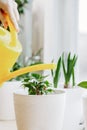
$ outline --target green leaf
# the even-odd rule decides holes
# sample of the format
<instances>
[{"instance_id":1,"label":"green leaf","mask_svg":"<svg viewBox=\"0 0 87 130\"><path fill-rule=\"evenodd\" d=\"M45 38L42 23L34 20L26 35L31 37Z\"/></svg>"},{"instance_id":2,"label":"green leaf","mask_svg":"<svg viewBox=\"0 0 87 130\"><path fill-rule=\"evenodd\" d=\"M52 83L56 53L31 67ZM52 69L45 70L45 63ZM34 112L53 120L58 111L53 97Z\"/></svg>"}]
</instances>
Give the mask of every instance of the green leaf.
<instances>
[{"instance_id":1,"label":"green leaf","mask_svg":"<svg viewBox=\"0 0 87 130\"><path fill-rule=\"evenodd\" d=\"M60 57L57 63L57 67L55 72L54 81L54 87L57 88L58 82L60 77L60 73L61 63L61 57Z\"/></svg>"},{"instance_id":2,"label":"green leaf","mask_svg":"<svg viewBox=\"0 0 87 130\"><path fill-rule=\"evenodd\" d=\"M49 93L52 93L53 91L53 90L49 88L50 89L47 89L48 94Z\"/></svg>"},{"instance_id":3,"label":"green leaf","mask_svg":"<svg viewBox=\"0 0 87 130\"><path fill-rule=\"evenodd\" d=\"M64 57L64 52L62 55L62 63L64 75L64 76L66 80L66 75L67 73L65 68Z\"/></svg>"},{"instance_id":4,"label":"green leaf","mask_svg":"<svg viewBox=\"0 0 87 130\"><path fill-rule=\"evenodd\" d=\"M26 4L30 1L26 0L15 0L16 4L17 2L19 14L24 14L25 4Z\"/></svg>"},{"instance_id":5,"label":"green leaf","mask_svg":"<svg viewBox=\"0 0 87 130\"><path fill-rule=\"evenodd\" d=\"M73 68L72 75L72 85L75 86L75 77L74 70Z\"/></svg>"},{"instance_id":6,"label":"green leaf","mask_svg":"<svg viewBox=\"0 0 87 130\"><path fill-rule=\"evenodd\" d=\"M70 59L71 53L68 54L67 63L67 74L69 72L70 64Z\"/></svg>"},{"instance_id":7,"label":"green leaf","mask_svg":"<svg viewBox=\"0 0 87 130\"><path fill-rule=\"evenodd\" d=\"M71 76L73 72L73 70L75 66L77 59L78 58L74 55L73 59L70 60L70 63L68 75L68 81L70 81Z\"/></svg>"},{"instance_id":8,"label":"green leaf","mask_svg":"<svg viewBox=\"0 0 87 130\"><path fill-rule=\"evenodd\" d=\"M51 86L51 85L47 80L45 82L44 80L44 84L48 87Z\"/></svg>"},{"instance_id":9,"label":"green leaf","mask_svg":"<svg viewBox=\"0 0 87 130\"><path fill-rule=\"evenodd\" d=\"M51 74L54 79L54 72L52 68L51 73ZM54 63L54 59L53 59L51 63Z\"/></svg>"},{"instance_id":10,"label":"green leaf","mask_svg":"<svg viewBox=\"0 0 87 130\"><path fill-rule=\"evenodd\" d=\"M33 78L37 79L41 79L43 77L37 73L33 73L31 74Z\"/></svg>"},{"instance_id":11,"label":"green leaf","mask_svg":"<svg viewBox=\"0 0 87 130\"><path fill-rule=\"evenodd\" d=\"M87 81L82 81L84 82L81 82L77 85L83 88L86 88L87 90Z\"/></svg>"}]
</instances>

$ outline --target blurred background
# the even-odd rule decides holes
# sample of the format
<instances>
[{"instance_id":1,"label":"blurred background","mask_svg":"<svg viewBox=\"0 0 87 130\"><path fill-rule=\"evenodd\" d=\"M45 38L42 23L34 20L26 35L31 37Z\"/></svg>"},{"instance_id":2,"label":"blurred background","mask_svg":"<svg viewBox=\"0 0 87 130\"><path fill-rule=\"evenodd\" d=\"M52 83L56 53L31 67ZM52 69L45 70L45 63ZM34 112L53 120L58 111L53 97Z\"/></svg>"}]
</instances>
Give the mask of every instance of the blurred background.
<instances>
[{"instance_id":1,"label":"blurred background","mask_svg":"<svg viewBox=\"0 0 87 130\"><path fill-rule=\"evenodd\" d=\"M44 62L49 63L54 59L55 63L56 62L60 55L64 52L66 53L71 52L72 54L76 54L78 56L78 60L76 70L76 75L77 81L86 80L87 80L87 31L87 0L24 0L25 3L22 9L19 5L20 17L20 21L19 26L20 24L20 29L19 38L23 46L23 52L20 58L19 57L19 62L21 62L25 64L27 59L30 60L29 58L36 54L39 50L38 56L34 57L35 59L33 60L40 60ZM20 4L21 0L16 0L16 2L20 2L17 4L21 5Z\"/></svg>"}]
</instances>

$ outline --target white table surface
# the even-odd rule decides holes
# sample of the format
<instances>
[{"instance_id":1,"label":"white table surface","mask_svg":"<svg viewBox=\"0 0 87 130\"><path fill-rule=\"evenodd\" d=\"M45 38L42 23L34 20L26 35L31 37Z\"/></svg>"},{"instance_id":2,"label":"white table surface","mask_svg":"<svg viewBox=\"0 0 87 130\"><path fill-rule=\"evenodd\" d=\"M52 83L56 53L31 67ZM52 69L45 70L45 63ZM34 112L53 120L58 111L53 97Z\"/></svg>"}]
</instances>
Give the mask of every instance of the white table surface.
<instances>
[{"instance_id":1,"label":"white table surface","mask_svg":"<svg viewBox=\"0 0 87 130\"><path fill-rule=\"evenodd\" d=\"M15 121L0 121L0 130L17 130L16 123Z\"/></svg>"},{"instance_id":2,"label":"white table surface","mask_svg":"<svg viewBox=\"0 0 87 130\"><path fill-rule=\"evenodd\" d=\"M0 121L0 130L17 130L16 122L14 121ZM86 130L82 128L84 127L79 127L79 130ZM72 128L71 130L73 130Z\"/></svg>"}]
</instances>

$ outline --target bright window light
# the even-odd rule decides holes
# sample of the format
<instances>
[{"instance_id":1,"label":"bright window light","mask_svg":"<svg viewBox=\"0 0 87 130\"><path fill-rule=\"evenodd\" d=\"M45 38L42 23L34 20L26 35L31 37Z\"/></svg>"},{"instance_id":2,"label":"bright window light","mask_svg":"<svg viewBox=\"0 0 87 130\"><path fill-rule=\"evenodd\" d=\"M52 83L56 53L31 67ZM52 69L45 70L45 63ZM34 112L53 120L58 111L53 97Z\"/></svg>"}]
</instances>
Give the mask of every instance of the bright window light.
<instances>
[{"instance_id":1,"label":"bright window light","mask_svg":"<svg viewBox=\"0 0 87 130\"><path fill-rule=\"evenodd\" d=\"M80 4L79 2L79 31L82 33L87 33L87 0L79 0Z\"/></svg>"}]
</instances>

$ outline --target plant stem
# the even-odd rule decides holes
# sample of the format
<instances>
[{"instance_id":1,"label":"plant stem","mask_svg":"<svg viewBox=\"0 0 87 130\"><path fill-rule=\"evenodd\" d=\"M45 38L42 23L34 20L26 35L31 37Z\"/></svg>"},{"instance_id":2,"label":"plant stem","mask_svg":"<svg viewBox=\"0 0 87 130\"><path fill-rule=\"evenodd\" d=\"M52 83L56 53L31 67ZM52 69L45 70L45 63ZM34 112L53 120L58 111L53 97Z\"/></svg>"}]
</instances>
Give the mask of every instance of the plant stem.
<instances>
[{"instance_id":1,"label":"plant stem","mask_svg":"<svg viewBox=\"0 0 87 130\"><path fill-rule=\"evenodd\" d=\"M64 88L68 88L70 86L68 84L64 84Z\"/></svg>"},{"instance_id":2,"label":"plant stem","mask_svg":"<svg viewBox=\"0 0 87 130\"><path fill-rule=\"evenodd\" d=\"M72 85L75 86L75 77L74 70L73 68L72 75Z\"/></svg>"}]
</instances>

